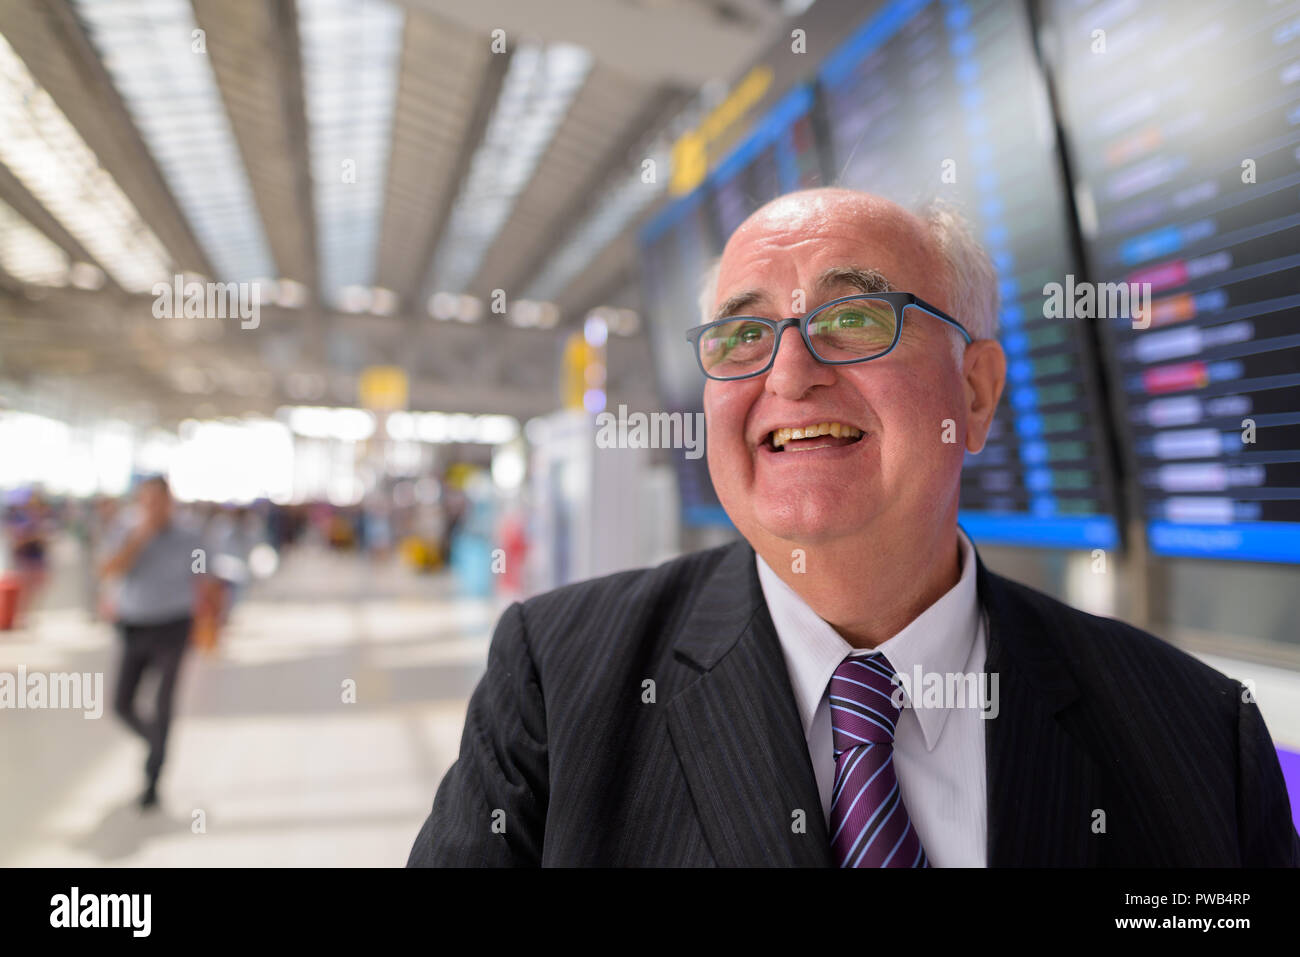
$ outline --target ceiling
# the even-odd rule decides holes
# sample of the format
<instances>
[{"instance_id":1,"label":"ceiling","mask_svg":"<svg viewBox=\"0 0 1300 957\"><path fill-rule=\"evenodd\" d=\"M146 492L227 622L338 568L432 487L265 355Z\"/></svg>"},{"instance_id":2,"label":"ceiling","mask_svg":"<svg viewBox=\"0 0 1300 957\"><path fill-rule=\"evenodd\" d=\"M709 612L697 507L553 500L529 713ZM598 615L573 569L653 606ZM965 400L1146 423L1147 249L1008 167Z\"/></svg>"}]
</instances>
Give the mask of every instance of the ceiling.
<instances>
[{"instance_id":1,"label":"ceiling","mask_svg":"<svg viewBox=\"0 0 1300 957\"><path fill-rule=\"evenodd\" d=\"M643 159L663 159L680 123L703 109L701 91L735 79L785 27L780 0L42 0L0 0L0 391L66 388L96 412L168 424L182 418L267 413L284 404L357 404L357 374L371 364L398 364L410 374L412 408L532 415L555 408L561 339L596 305L636 306L635 226L662 200L663 183L641 183ZM174 284L179 281L245 283L261 297L256 318L160 316L154 283ZM653 397L643 333L610 340L609 388Z\"/></svg>"}]
</instances>

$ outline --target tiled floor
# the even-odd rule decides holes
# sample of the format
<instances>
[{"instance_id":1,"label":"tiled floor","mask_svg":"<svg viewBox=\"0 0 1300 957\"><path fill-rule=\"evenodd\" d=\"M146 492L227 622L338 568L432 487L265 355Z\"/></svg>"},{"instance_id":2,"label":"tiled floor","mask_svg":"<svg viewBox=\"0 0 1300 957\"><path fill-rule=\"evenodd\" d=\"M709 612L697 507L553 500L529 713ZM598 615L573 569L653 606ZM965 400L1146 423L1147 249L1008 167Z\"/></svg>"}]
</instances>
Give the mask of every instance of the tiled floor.
<instances>
[{"instance_id":1,"label":"tiled floor","mask_svg":"<svg viewBox=\"0 0 1300 957\"><path fill-rule=\"evenodd\" d=\"M5 782L0 819L0 865L403 865L441 777L456 755L467 698L484 666L488 639L501 602L456 598L448 578L414 575L400 567L371 568L354 557L307 550L289 556L276 578L253 589L238 607L216 655L189 654L183 666L158 811L142 816L135 808L146 750L110 712L117 666L115 635L54 595L25 631L0 633L0 670L104 672L104 715L88 721L79 711L7 710L0 714L0 776ZM344 682L355 681L356 703L344 703Z\"/></svg>"}]
</instances>

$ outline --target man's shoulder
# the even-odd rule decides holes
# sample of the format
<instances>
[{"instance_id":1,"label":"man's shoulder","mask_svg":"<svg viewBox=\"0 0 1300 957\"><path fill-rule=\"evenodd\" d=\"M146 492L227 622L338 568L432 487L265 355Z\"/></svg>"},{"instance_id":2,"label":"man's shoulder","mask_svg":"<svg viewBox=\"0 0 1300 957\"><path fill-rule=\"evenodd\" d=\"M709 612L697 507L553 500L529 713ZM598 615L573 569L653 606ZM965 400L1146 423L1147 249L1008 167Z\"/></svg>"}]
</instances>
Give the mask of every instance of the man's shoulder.
<instances>
[{"instance_id":1,"label":"man's shoulder","mask_svg":"<svg viewBox=\"0 0 1300 957\"><path fill-rule=\"evenodd\" d=\"M734 542L704 550L690 552L654 566L618 572L561 586L519 602L520 614L530 638L545 639L548 634L564 635L566 641L586 635L616 634L624 641L643 636L656 640L673 633L703 591L712 573L744 542Z\"/></svg>"},{"instance_id":2,"label":"man's shoulder","mask_svg":"<svg viewBox=\"0 0 1300 957\"><path fill-rule=\"evenodd\" d=\"M1156 688L1178 688L1192 694L1235 694L1236 682L1167 640L1121 620L1089 613L1022 583L990 572L990 582L995 588L995 600L1003 614L1012 610L1029 611L1038 621L1003 622L1035 633L1027 635L1031 641L1042 641L1063 659L1076 679L1087 685L1102 682L1125 696L1140 686L1149 694Z\"/></svg>"}]
</instances>

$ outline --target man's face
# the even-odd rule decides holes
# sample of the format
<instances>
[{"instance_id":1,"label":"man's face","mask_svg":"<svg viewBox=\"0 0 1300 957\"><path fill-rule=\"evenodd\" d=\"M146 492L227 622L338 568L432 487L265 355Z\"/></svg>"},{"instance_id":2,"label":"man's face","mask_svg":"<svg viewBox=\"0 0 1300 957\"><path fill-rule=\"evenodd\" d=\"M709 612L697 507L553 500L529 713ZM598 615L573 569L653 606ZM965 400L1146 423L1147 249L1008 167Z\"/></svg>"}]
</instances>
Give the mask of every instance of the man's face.
<instances>
[{"instance_id":1,"label":"man's face","mask_svg":"<svg viewBox=\"0 0 1300 957\"><path fill-rule=\"evenodd\" d=\"M846 366L825 365L812 358L796 328L785 329L773 367L762 376L731 382L707 380L704 391L709 469L721 502L738 529L753 543L758 535L811 545L880 528L897 530L955 508L967 431L967 387L953 359L950 326L931 316L909 309L898 346L883 358ZM784 197L762 209L736 231L723 253L714 308L741 294L753 292L757 298L727 312L777 318L809 312L826 301L863 291L844 279L825 276L850 267L879 272L895 291L910 292L951 314L943 267L923 225L900 208L881 200L831 190ZM861 430L861 438L850 443L830 436L774 449L769 438L777 427L797 428L834 422ZM952 420L956 441L943 442L946 420ZM805 309L795 310L801 290Z\"/></svg>"},{"instance_id":2,"label":"man's face","mask_svg":"<svg viewBox=\"0 0 1300 957\"><path fill-rule=\"evenodd\" d=\"M162 524L170 515L172 501L169 491L156 482L146 482L140 488L138 494L138 503L143 514L154 523Z\"/></svg>"}]
</instances>

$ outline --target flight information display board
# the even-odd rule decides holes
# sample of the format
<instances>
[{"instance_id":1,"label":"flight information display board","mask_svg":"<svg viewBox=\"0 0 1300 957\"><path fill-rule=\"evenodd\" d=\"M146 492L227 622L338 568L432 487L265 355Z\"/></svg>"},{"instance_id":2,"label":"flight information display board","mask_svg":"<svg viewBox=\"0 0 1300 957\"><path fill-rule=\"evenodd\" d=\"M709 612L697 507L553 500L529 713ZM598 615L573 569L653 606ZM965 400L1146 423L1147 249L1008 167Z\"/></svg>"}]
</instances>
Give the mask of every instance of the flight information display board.
<instances>
[{"instance_id":1,"label":"flight information display board","mask_svg":"<svg viewBox=\"0 0 1300 957\"><path fill-rule=\"evenodd\" d=\"M1135 494L1152 550L1161 554L1289 562L1300 562L1300 2L1225 3L1220 0L1184 0L1105 5L1058 0L1047 5L1045 22L1052 34L1052 68L1073 171L1090 272L1097 281L1118 284L1151 301L1148 313L1102 321Z\"/></svg>"},{"instance_id":2,"label":"flight information display board","mask_svg":"<svg viewBox=\"0 0 1300 957\"><path fill-rule=\"evenodd\" d=\"M703 377L692 357L684 333L700 322L699 297L706 269L721 247L704 191L698 190L669 206L645 227L640 236L642 275L647 306L648 326L660 390L666 405L675 409L699 406Z\"/></svg>"},{"instance_id":3,"label":"flight information display board","mask_svg":"<svg viewBox=\"0 0 1300 957\"><path fill-rule=\"evenodd\" d=\"M1000 337L1008 358L1008 383L983 452L968 456L963 473L960 523L977 542L1072 548L1112 547L1119 542L1113 467L1109 463L1104 398L1093 377L1095 358L1084 321L1046 317L1045 287L1079 271L1071 247L1067 197L1047 91L1036 59L1025 5L997 0L903 0L886 5L822 64L820 77L831 136L831 157L841 185L883 195L912 208L934 198L956 204L994 260L1001 294Z\"/></svg>"},{"instance_id":4,"label":"flight information display board","mask_svg":"<svg viewBox=\"0 0 1300 957\"><path fill-rule=\"evenodd\" d=\"M764 203L788 191L822 184L822 174L811 115L813 96L812 87L798 87L776 104L749 135L715 168L706 183L719 235L723 241L753 212Z\"/></svg>"}]
</instances>

